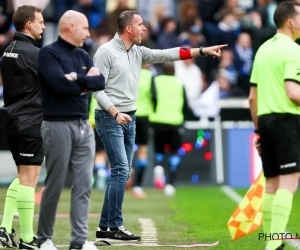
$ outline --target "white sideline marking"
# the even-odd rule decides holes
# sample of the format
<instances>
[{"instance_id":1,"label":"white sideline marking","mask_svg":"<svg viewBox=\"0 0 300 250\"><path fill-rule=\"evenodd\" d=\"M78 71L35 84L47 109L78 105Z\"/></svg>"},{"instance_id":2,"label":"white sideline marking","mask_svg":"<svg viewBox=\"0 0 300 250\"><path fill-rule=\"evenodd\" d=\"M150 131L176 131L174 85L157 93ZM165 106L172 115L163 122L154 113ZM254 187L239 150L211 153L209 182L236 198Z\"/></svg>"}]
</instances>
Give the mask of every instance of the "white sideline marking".
<instances>
[{"instance_id":1,"label":"white sideline marking","mask_svg":"<svg viewBox=\"0 0 300 250\"><path fill-rule=\"evenodd\" d=\"M158 245L157 234L157 230L155 226L155 224L152 219L148 218L139 218L139 221L142 229L141 236L141 243L144 244L150 243L154 245Z\"/></svg>"},{"instance_id":2,"label":"white sideline marking","mask_svg":"<svg viewBox=\"0 0 300 250\"><path fill-rule=\"evenodd\" d=\"M234 190L230 187L228 186L222 186L221 189L227 196L237 203L240 203L242 200L242 196L241 196Z\"/></svg>"},{"instance_id":3,"label":"white sideline marking","mask_svg":"<svg viewBox=\"0 0 300 250\"><path fill-rule=\"evenodd\" d=\"M149 218L140 218L139 221L141 225L142 230L141 237L141 243L135 244L133 244L129 242L128 243L112 244L112 246L117 247L127 247L127 248L131 246L138 247L159 247L157 246L164 247L170 247L187 248L210 247L215 246L219 244L219 240L213 243L203 243L191 245L159 245L157 242L157 230L155 226L155 223ZM65 245L61 244L62 245L54 245L58 248L65 247L69 247L69 245ZM94 243L96 242L92 242L90 243Z\"/></svg>"},{"instance_id":4,"label":"white sideline marking","mask_svg":"<svg viewBox=\"0 0 300 250\"><path fill-rule=\"evenodd\" d=\"M243 197L236 192L235 190L230 187L226 185L225 185L221 187L221 190L231 199L237 203L239 203L241 202ZM296 249L300 250L300 245L299 241L295 240L289 240L285 242L292 247L296 248ZM290 233L287 231L285 231L285 233Z\"/></svg>"}]
</instances>

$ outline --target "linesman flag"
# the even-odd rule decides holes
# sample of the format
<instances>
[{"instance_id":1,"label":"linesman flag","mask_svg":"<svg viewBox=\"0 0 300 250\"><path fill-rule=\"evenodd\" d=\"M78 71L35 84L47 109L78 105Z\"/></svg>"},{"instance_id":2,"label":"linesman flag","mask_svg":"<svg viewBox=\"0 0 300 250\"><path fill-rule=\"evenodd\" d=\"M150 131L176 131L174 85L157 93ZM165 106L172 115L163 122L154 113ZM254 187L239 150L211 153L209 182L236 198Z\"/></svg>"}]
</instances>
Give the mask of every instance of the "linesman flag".
<instances>
[{"instance_id":1,"label":"linesman flag","mask_svg":"<svg viewBox=\"0 0 300 250\"><path fill-rule=\"evenodd\" d=\"M251 186L234 212L229 220L227 224L228 229L232 239L235 240L239 238L249 234L257 230L262 224L262 199L265 189L265 178L262 171L259 176Z\"/></svg>"}]
</instances>

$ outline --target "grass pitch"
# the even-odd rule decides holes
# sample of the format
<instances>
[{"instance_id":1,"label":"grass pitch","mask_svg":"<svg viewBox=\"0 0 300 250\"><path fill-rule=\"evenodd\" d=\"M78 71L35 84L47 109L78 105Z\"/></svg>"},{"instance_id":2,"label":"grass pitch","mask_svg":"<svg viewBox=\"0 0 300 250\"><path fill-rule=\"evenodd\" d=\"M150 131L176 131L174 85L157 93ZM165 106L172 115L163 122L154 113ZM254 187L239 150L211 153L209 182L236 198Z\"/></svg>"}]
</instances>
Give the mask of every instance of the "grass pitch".
<instances>
[{"instance_id":1,"label":"grass pitch","mask_svg":"<svg viewBox=\"0 0 300 250\"><path fill-rule=\"evenodd\" d=\"M231 240L226 224L237 204L228 197L222 192L220 187L187 187L177 189L177 193L175 197L168 197L164 196L163 192L152 189L145 190L148 195L147 199L136 199L131 195L131 191L127 191L125 195L125 199L123 208L124 224L128 229L136 234L140 234L141 230L138 218L151 218L154 222L157 229L158 237L158 243L163 245L167 244L178 245L188 244L211 243L219 241L218 245L210 248L212 249L233 250L237 249L242 250L263 250L265 242L258 240L258 234L262 229L252 234L234 241ZM70 225L69 218L56 218L53 241L56 245L65 245L69 244L70 234ZM298 224L300 216L298 209L300 205L300 194L296 194L294 201L294 208L287 228L289 232L300 234L299 226ZM57 212L60 214L68 214L70 210L70 189L65 189L62 193ZM93 189L90 213L100 213L103 200L103 193ZM89 240L95 240L95 232L99 222L99 218L90 217L89 220ZM0 202L0 212L3 211L3 206L6 190L1 187L0 194L2 198ZM135 247L97 247L100 249L138 249ZM141 249L179 249L171 247L144 247ZM19 223L16 217L13 223L18 236L19 228ZM238 193L243 196L247 190L237 190ZM286 246L286 250L298 249L294 247ZM36 232L37 219L34 219L34 226ZM36 215L39 211L39 206L36 206ZM68 247L62 247L61 249L68 249Z\"/></svg>"}]
</instances>

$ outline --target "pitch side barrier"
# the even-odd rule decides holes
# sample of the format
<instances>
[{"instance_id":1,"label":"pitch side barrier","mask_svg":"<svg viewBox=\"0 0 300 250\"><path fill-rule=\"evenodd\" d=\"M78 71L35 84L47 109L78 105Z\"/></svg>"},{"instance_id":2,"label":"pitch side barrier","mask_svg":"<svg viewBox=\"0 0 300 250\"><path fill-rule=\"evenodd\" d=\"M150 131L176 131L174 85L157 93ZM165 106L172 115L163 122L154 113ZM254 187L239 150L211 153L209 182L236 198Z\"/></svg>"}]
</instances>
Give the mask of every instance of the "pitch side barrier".
<instances>
[{"instance_id":1,"label":"pitch side barrier","mask_svg":"<svg viewBox=\"0 0 300 250\"><path fill-rule=\"evenodd\" d=\"M248 187L260 171L261 167L260 159L253 148L253 123L252 123L247 99L228 99L219 101L219 106L220 110L219 115L212 120L206 117L202 117L199 121L186 121L184 126L182 146L179 152L182 156L182 161L178 178L177 185L219 185L226 184L235 187ZM0 100L0 185L4 185L11 182L15 176L15 169L5 136L3 117L4 113L2 100ZM144 182L146 186L153 186L153 178L154 156L152 132L150 128L149 153L149 166L147 170ZM40 180L41 184L44 180L45 176L45 170L43 166Z\"/></svg>"}]
</instances>

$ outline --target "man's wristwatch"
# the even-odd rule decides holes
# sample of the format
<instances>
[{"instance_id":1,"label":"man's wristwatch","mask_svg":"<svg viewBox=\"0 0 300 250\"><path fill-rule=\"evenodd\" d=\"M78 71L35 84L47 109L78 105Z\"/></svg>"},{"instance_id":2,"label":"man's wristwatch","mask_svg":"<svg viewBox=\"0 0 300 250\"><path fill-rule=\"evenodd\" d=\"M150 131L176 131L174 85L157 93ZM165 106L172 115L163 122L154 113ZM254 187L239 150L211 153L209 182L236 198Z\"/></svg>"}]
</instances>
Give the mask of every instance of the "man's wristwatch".
<instances>
[{"instance_id":1,"label":"man's wristwatch","mask_svg":"<svg viewBox=\"0 0 300 250\"><path fill-rule=\"evenodd\" d=\"M200 54L200 56L205 56L205 53L204 55L203 50L204 46L203 46L199 48Z\"/></svg>"},{"instance_id":2,"label":"man's wristwatch","mask_svg":"<svg viewBox=\"0 0 300 250\"><path fill-rule=\"evenodd\" d=\"M77 73L75 72L71 72L70 75L72 79L72 81L76 81L77 79Z\"/></svg>"}]
</instances>

